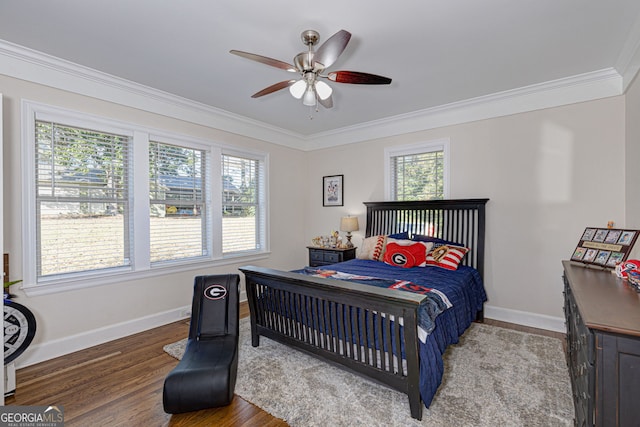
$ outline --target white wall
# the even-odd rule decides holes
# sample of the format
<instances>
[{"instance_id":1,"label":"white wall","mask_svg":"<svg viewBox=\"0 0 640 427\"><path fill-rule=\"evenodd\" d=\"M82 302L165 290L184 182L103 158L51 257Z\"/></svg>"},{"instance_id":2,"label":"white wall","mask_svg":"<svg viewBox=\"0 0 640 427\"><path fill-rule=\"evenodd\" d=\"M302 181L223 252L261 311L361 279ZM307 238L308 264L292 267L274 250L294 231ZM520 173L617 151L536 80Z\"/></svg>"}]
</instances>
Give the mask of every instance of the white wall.
<instances>
[{"instance_id":1,"label":"white wall","mask_svg":"<svg viewBox=\"0 0 640 427\"><path fill-rule=\"evenodd\" d=\"M451 198L489 197L486 284L489 297L487 315L494 318L553 329L562 330L561 260L568 258L585 226L604 226L609 219L630 227L640 211L637 195L627 184L627 225L625 221L625 183L639 182L637 174L625 170L623 156L637 147L640 130L628 126L625 142L625 97L621 96L425 131L310 152L305 152L214 129L214 125L195 124L0 75L0 87L4 95L4 163L5 175L4 214L4 249L11 254L11 270L18 273L22 269L20 138L20 102L23 98L248 148L266 151L270 154L270 211L271 256L255 264L288 270L306 264L309 239L338 228L341 215L358 215L364 229L364 202L384 199L383 150L388 146L428 141L445 137L451 140ZM178 318L180 309L189 306L194 275L234 271L243 261L234 264L70 292L34 297L19 296L19 301L33 309L40 326L33 345L20 361L24 365ZM321 187L323 175L345 174L344 207L323 207ZM639 85L631 87L628 103L640 104ZM355 233L354 243L360 244L363 231ZM628 111L636 116L640 105Z\"/></svg>"},{"instance_id":2,"label":"white wall","mask_svg":"<svg viewBox=\"0 0 640 427\"><path fill-rule=\"evenodd\" d=\"M304 264L304 220L300 213L303 209L306 192L306 156L304 152L186 122L0 75L0 88L4 95L4 174L5 182L4 205L4 250L10 254L13 280L18 278L23 266L21 225L22 187L20 149L20 104L22 98L137 124L270 153L269 175L271 254L268 258L250 263L284 269L290 269ZM196 269L184 272L73 291L33 297L28 297L15 288L19 302L29 307L37 317L38 329L34 342L18 362L25 365L106 340L179 319L182 308L190 307L194 275L237 272L237 267L248 263L239 260L224 266Z\"/></svg>"},{"instance_id":3,"label":"white wall","mask_svg":"<svg viewBox=\"0 0 640 427\"><path fill-rule=\"evenodd\" d=\"M626 194L625 198L626 204L626 222L625 226L629 228L640 228L640 80L637 76L627 90L625 98L626 104L626 118L625 122L626 128L626 149L624 162L626 178Z\"/></svg>"},{"instance_id":4,"label":"white wall","mask_svg":"<svg viewBox=\"0 0 640 427\"><path fill-rule=\"evenodd\" d=\"M561 260L569 258L585 226L606 226L608 219L624 225L625 174L623 158L625 153L624 96L610 98L475 122L311 152L308 156L309 197L306 203L308 221L306 231L307 243L314 235L325 234L338 227L340 217L346 214L358 215L362 229L365 222L363 201L384 200L383 149L387 146L451 138L451 198L490 198L487 208L487 259L485 283L489 298L486 316L508 321L563 331ZM321 184L322 175L344 174L345 207L322 207ZM360 230L353 241L359 245L364 230Z\"/></svg>"}]
</instances>

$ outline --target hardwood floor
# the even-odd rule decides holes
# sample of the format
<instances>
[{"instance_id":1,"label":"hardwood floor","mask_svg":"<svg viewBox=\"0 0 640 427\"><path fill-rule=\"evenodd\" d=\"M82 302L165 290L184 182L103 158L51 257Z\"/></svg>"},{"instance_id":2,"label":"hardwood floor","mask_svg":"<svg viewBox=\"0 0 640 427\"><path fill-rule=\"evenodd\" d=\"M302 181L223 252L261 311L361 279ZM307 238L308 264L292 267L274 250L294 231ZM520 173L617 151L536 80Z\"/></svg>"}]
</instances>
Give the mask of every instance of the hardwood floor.
<instances>
[{"instance_id":1,"label":"hardwood floor","mask_svg":"<svg viewBox=\"0 0 640 427\"><path fill-rule=\"evenodd\" d=\"M183 414L170 415L164 412L162 404L162 390L165 377L177 364L177 360L162 351L163 346L188 336L188 321L180 321L21 369L17 371L17 390L15 396L6 398L6 405L59 405L64 407L65 426L195 426L250 427L255 426L280 427L289 425L236 395L231 406ZM248 316L247 304L241 306L241 317Z\"/></svg>"},{"instance_id":2,"label":"hardwood floor","mask_svg":"<svg viewBox=\"0 0 640 427\"><path fill-rule=\"evenodd\" d=\"M188 321L180 321L21 369L17 371L17 391L15 396L6 398L6 405L60 405L64 407L66 426L193 426L250 427L255 426L278 427L289 425L236 395L230 406L171 416L164 412L162 405L162 389L165 377L178 362L162 350L163 346L188 336ZM486 319L484 323L561 338L565 335ZM242 303L240 317L248 317L248 304Z\"/></svg>"}]
</instances>

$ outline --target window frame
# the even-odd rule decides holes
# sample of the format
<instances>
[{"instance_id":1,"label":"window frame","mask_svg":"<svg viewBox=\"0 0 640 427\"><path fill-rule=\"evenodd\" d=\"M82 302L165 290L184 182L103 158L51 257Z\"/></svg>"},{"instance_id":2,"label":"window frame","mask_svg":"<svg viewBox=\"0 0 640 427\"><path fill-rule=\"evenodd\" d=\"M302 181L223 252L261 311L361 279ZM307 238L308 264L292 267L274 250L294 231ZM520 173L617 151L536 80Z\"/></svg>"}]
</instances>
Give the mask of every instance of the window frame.
<instances>
[{"instance_id":1,"label":"window frame","mask_svg":"<svg viewBox=\"0 0 640 427\"><path fill-rule=\"evenodd\" d=\"M222 143L151 128L136 124L22 99L21 137L22 141L23 220L22 224L23 284L22 288L28 296L39 295L103 285L226 264L263 259L269 255L268 187L269 161L268 153L235 147ZM36 265L37 235L36 221L35 130L35 120L42 120L104 132L117 133L131 138L131 152L129 178L131 258L131 266L94 271L62 274L51 277L37 277ZM205 178L208 215L206 219L208 255L201 257L150 263L149 192L149 141L158 142L202 150L207 153L207 170L209 174ZM264 238L263 247L259 250L226 256L222 254L221 232L222 224L222 198L214 195L222 193L221 157L224 152L255 159L260 162L265 178L260 187L264 217L262 234ZM141 199L145 203L134 203Z\"/></svg>"},{"instance_id":2,"label":"window frame","mask_svg":"<svg viewBox=\"0 0 640 427\"><path fill-rule=\"evenodd\" d=\"M439 139L410 144L388 147L384 148L384 159L385 199L390 201L398 199L393 197L392 192L392 181L394 177L392 175L392 158L399 156L415 155L439 151L443 151L443 198L446 199L450 198L450 142L449 138L441 138Z\"/></svg>"},{"instance_id":3,"label":"window frame","mask_svg":"<svg viewBox=\"0 0 640 427\"><path fill-rule=\"evenodd\" d=\"M269 240L267 236L268 231L267 222L267 217L266 190L258 191L258 196L256 202L256 240L259 247L264 246L263 250L268 250L268 244ZM258 162L258 178L260 178L258 185L258 190L262 187L268 187L266 183L268 175L265 163L260 161L260 156L258 156L235 150L226 149L221 151L221 178L224 179L223 175L224 169L222 164L224 156L244 159ZM223 252L223 257L230 257L243 256L241 254L261 249L253 250L235 251ZM224 240L224 223L221 229L221 239ZM225 201L221 199L221 207L225 206ZM221 193L223 198L225 194ZM223 186L225 184L221 181Z\"/></svg>"},{"instance_id":4,"label":"window frame","mask_svg":"<svg viewBox=\"0 0 640 427\"><path fill-rule=\"evenodd\" d=\"M213 179L213 175L211 167L213 162L211 147L201 146L181 140L176 140L167 138L160 135L153 134L149 136L147 146L147 154L149 151L149 144L154 143L175 146L192 150L201 151L205 157L204 164L203 190L202 194L204 209L204 214L201 219L203 230L204 247L205 255L197 256L193 257L153 261L149 260L151 268L156 268L163 265L169 265L184 262L212 259L212 246L211 231L213 227L210 211L212 207L212 196L210 183ZM148 203L149 214L148 218L150 218L150 203L149 190L146 195L146 199ZM148 175L146 189L150 190ZM149 223L149 242L151 233Z\"/></svg>"},{"instance_id":5,"label":"window frame","mask_svg":"<svg viewBox=\"0 0 640 427\"><path fill-rule=\"evenodd\" d=\"M83 264L84 270L67 273L59 272L48 274L43 274L44 264L40 258L36 262L37 267L40 263L40 268L36 267L36 276L47 282L50 278L85 272L128 269L130 265L132 244L130 238L129 228L132 198L130 194L129 171L133 168L129 165L132 151L132 136L129 132L123 133L110 132L101 127L100 133L112 135L124 139L123 145L122 172L120 176L123 185L124 197L115 199L106 196L102 197L103 201L88 195L64 194L63 188L72 182L62 177L55 179L64 170L58 169L56 160L64 151L57 148L62 141L57 138L50 140L51 154L46 164L41 162L39 144L35 141L41 134L38 130L34 130L35 138L31 141L34 157L31 163L34 167L34 172L44 167L45 174L49 169L50 185L42 188L39 181L40 173L34 176L35 199L36 213L31 217L36 222L36 230L40 230L41 237L44 232L42 217L37 216L48 204L55 203L84 204L105 203L109 200L117 204L122 203L123 207L123 222L120 230L123 236L122 247L124 257L121 264L110 267L101 268L92 263ZM40 117L33 121L36 126L39 122L45 125L53 124L51 131L57 127L61 128L92 132L97 126L90 128L53 121L48 117ZM40 190L48 188L52 189L51 195L42 194ZM78 182L77 190L89 189ZM109 252L102 252L101 254L109 257ZM91 145L91 149L97 149L95 145ZM116 189L111 186L106 189ZM49 137L48 132L44 137ZM41 251L45 249L40 246ZM35 246L39 246L37 241ZM51 249L48 245L46 249Z\"/></svg>"}]
</instances>

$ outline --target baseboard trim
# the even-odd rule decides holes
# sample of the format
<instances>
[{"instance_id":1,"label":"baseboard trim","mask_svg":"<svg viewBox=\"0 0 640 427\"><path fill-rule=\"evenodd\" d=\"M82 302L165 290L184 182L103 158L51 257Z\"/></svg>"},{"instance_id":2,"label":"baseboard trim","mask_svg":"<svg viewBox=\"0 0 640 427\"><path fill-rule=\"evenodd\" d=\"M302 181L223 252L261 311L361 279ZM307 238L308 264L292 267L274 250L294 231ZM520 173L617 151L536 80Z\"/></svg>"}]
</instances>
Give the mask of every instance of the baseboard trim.
<instances>
[{"instance_id":1,"label":"baseboard trim","mask_svg":"<svg viewBox=\"0 0 640 427\"><path fill-rule=\"evenodd\" d=\"M484 314L486 318L502 321L525 326L557 332L566 332L565 322L563 318L510 309L485 305Z\"/></svg>"},{"instance_id":2,"label":"baseboard trim","mask_svg":"<svg viewBox=\"0 0 640 427\"><path fill-rule=\"evenodd\" d=\"M159 313L100 328L55 340L31 346L16 361L16 367L21 368L32 365L94 346L110 341L128 336L190 317L191 305Z\"/></svg>"},{"instance_id":3,"label":"baseboard trim","mask_svg":"<svg viewBox=\"0 0 640 427\"><path fill-rule=\"evenodd\" d=\"M16 367L20 368L32 365L94 346L113 340L118 339L177 321L189 318L191 306L186 306L116 324L32 346L16 360ZM485 317L492 319L530 327L565 333L564 319L550 316L485 305Z\"/></svg>"},{"instance_id":4,"label":"baseboard trim","mask_svg":"<svg viewBox=\"0 0 640 427\"><path fill-rule=\"evenodd\" d=\"M56 340L30 346L16 361L16 369L32 365L94 346L110 341L138 333L174 322L190 318L191 312L191 304L166 311L88 331ZM243 289L240 294L240 304L247 301L246 293Z\"/></svg>"}]
</instances>

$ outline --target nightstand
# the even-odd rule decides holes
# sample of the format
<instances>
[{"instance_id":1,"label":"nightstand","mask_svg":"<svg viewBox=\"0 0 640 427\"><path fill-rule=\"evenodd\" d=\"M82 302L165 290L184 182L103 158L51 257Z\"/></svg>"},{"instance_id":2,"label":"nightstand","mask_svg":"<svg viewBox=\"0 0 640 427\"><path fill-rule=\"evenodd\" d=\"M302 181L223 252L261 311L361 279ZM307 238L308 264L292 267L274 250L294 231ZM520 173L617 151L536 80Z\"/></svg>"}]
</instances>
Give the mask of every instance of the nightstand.
<instances>
[{"instance_id":1,"label":"nightstand","mask_svg":"<svg viewBox=\"0 0 640 427\"><path fill-rule=\"evenodd\" d=\"M328 248L308 246L309 252L309 266L315 267L337 263L353 259L356 257L356 247L346 249L340 248Z\"/></svg>"}]
</instances>

